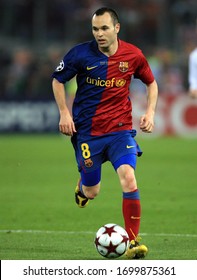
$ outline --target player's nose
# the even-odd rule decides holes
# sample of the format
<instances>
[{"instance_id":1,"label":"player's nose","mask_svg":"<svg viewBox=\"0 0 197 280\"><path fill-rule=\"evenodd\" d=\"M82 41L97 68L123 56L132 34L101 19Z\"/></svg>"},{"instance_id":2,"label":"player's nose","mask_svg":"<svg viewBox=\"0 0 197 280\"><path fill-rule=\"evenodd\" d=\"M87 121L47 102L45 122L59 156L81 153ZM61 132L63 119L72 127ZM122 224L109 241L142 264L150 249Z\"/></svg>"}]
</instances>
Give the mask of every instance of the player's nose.
<instances>
[{"instance_id":1,"label":"player's nose","mask_svg":"<svg viewBox=\"0 0 197 280\"><path fill-rule=\"evenodd\" d=\"M98 38L102 37L103 35L103 34L102 30L99 30L97 34Z\"/></svg>"}]
</instances>

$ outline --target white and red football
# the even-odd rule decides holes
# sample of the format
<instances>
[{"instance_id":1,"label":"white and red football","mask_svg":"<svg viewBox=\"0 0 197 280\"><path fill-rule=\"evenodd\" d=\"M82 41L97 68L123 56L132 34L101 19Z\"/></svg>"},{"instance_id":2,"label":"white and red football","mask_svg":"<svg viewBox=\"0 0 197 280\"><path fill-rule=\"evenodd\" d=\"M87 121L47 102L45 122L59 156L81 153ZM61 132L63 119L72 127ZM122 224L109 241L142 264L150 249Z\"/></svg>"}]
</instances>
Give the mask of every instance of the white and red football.
<instances>
[{"instance_id":1,"label":"white and red football","mask_svg":"<svg viewBox=\"0 0 197 280\"><path fill-rule=\"evenodd\" d=\"M119 257L124 254L127 249L129 245L129 237L125 229L122 227L118 225L113 223L103 225L101 228L100 227L96 233L96 236L94 241L96 248L100 255L101 255L107 258L111 258L111 259Z\"/></svg>"}]
</instances>

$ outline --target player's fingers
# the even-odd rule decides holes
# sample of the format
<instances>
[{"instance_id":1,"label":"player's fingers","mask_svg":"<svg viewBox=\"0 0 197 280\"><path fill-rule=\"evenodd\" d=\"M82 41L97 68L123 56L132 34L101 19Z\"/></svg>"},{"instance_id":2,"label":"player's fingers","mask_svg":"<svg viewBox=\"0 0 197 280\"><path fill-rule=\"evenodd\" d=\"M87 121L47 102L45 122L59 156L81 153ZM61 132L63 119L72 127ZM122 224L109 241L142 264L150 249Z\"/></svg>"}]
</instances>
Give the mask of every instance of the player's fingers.
<instances>
[{"instance_id":1,"label":"player's fingers","mask_svg":"<svg viewBox=\"0 0 197 280\"><path fill-rule=\"evenodd\" d=\"M143 132L151 133L153 131L154 125L152 123L148 122L147 123L143 125L140 127Z\"/></svg>"},{"instance_id":2,"label":"player's fingers","mask_svg":"<svg viewBox=\"0 0 197 280\"><path fill-rule=\"evenodd\" d=\"M72 124L72 129L73 133L76 133L77 132L75 126L74 121Z\"/></svg>"},{"instance_id":3,"label":"player's fingers","mask_svg":"<svg viewBox=\"0 0 197 280\"><path fill-rule=\"evenodd\" d=\"M71 126L69 125L64 125L60 124L59 127L60 132L66 135L71 136L73 135L73 131Z\"/></svg>"},{"instance_id":4,"label":"player's fingers","mask_svg":"<svg viewBox=\"0 0 197 280\"><path fill-rule=\"evenodd\" d=\"M142 116L140 119L140 127L144 125L145 123L145 116Z\"/></svg>"},{"instance_id":5,"label":"player's fingers","mask_svg":"<svg viewBox=\"0 0 197 280\"><path fill-rule=\"evenodd\" d=\"M64 125L59 125L59 131L64 134L66 134L66 129Z\"/></svg>"}]
</instances>

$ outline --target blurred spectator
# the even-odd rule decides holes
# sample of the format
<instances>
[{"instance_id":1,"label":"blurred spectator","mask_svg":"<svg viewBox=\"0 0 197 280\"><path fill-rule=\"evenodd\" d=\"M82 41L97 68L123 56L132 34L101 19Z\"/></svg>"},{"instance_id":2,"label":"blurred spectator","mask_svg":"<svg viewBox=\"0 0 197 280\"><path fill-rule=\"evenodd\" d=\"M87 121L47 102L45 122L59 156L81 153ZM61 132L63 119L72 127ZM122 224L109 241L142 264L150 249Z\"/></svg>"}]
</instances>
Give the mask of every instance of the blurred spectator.
<instances>
[{"instance_id":1,"label":"blurred spectator","mask_svg":"<svg viewBox=\"0 0 197 280\"><path fill-rule=\"evenodd\" d=\"M37 57L36 65L35 70L32 74L33 74L31 78L31 85L29 91L27 95L27 98L31 100L54 100L53 93L52 95L51 80L51 71L52 71L56 68L57 62L58 61L59 61L62 56L61 50L59 48L55 47L50 47L43 56L43 54L38 54Z\"/></svg>"},{"instance_id":2,"label":"blurred spectator","mask_svg":"<svg viewBox=\"0 0 197 280\"><path fill-rule=\"evenodd\" d=\"M160 63L157 64L161 67L157 71L159 82L160 90L162 93L169 94L174 94L172 95L183 93L184 91L183 82L183 78L179 63L179 59L176 52L174 52L171 50L167 48L161 48L156 50L155 55Z\"/></svg>"},{"instance_id":3,"label":"blurred spectator","mask_svg":"<svg viewBox=\"0 0 197 280\"><path fill-rule=\"evenodd\" d=\"M171 1L145 0L72 0L44 0L40 1L34 0L0 0L0 63L1 67L0 78L0 100L51 100L53 97L51 87L50 73L52 73L63 53L74 44L80 41L92 39L91 30L89 26L89 15L93 13L98 7L105 5L120 10L120 21L123 27L121 30L121 37L125 40L135 44L149 57L149 61L159 85L160 94L177 94L181 92L187 92L188 86L187 82L188 70L188 58L191 48L196 42L196 35L193 28L193 18L197 11L197 0L175 0ZM132 91L142 92L144 90L135 79L132 85Z\"/></svg>"},{"instance_id":4,"label":"blurred spectator","mask_svg":"<svg viewBox=\"0 0 197 280\"><path fill-rule=\"evenodd\" d=\"M32 77L33 73L35 70L35 62L33 57L33 53L29 50L24 48L21 48L13 52L13 54L11 62L8 68L5 80L5 95L6 99L19 100L24 99L26 95L27 95L31 88Z\"/></svg>"},{"instance_id":5,"label":"blurred spectator","mask_svg":"<svg viewBox=\"0 0 197 280\"><path fill-rule=\"evenodd\" d=\"M0 76L0 100L5 99L5 84L6 76L8 69L8 67L10 64L11 59L10 56L9 52L2 47L0 47L0 63L1 67Z\"/></svg>"}]
</instances>

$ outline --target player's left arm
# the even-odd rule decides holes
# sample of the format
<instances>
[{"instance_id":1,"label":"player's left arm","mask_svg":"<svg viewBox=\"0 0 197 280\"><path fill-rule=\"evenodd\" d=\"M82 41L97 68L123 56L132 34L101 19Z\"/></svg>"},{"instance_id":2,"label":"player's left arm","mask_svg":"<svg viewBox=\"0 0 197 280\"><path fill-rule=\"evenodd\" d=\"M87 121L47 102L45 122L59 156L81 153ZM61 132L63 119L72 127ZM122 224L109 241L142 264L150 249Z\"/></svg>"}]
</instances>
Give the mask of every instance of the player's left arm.
<instances>
[{"instance_id":1,"label":"player's left arm","mask_svg":"<svg viewBox=\"0 0 197 280\"><path fill-rule=\"evenodd\" d=\"M145 113L140 119L140 128L143 132L150 133L153 131L154 127L154 119L156 107L158 96L158 86L156 81L154 80L153 82L147 85L146 84L147 92L147 108Z\"/></svg>"}]
</instances>

